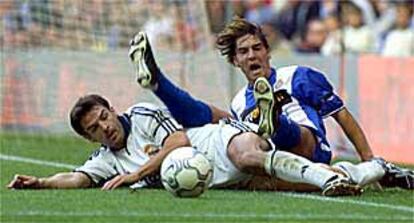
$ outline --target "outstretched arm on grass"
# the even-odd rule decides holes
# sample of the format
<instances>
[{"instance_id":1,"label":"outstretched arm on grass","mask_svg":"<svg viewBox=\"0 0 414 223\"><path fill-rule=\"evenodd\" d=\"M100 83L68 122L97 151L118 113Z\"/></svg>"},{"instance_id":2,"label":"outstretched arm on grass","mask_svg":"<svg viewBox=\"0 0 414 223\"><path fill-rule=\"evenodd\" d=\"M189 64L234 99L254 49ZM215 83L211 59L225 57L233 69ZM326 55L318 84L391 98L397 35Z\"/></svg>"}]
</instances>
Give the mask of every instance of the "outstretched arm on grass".
<instances>
[{"instance_id":1,"label":"outstretched arm on grass","mask_svg":"<svg viewBox=\"0 0 414 223\"><path fill-rule=\"evenodd\" d=\"M84 173L78 172L69 172L65 173L58 173L52 176L43 178L39 178L34 176L20 175L15 175L12 181L6 186L10 189L63 189L82 188L86 188L92 186L92 182Z\"/></svg>"}]
</instances>

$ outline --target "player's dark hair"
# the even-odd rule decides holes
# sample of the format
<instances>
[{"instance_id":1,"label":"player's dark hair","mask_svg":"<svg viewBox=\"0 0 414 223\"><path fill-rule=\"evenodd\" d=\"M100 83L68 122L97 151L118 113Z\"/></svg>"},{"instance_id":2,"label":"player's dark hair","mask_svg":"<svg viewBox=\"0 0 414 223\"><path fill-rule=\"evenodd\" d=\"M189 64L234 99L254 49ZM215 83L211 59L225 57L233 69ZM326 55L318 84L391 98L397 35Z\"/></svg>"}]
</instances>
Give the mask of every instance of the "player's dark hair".
<instances>
[{"instance_id":1,"label":"player's dark hair","mask_svg":"<svg viewBox=\"0 0 414 223\"><path fill-rule=\"evenodd\" d=\"M236 53L236 47L237 39L247 34L251 34L257 36L264 45L266 49L269 49L269 45L265 36L260 27L260 26L253 24L242 18L238 17L234 17L225 27L218 35L216 41L216 46L219 50L221 54L226 57L227 61L234 65L234 57Z\"/></svg>"},{"instance_id":2,"label":"player's dark hair","mask_svg":"<svg viewBox=\"0 0 414 223\"><path fill-rule=\"evenodd\" d=\"M87 112L88 112L95 106L103 106L108 109L110 109L110 105L108 101L106 99L99 95L94 94L90 94L79 98L73 107L70 112L70 122L71 126L75 132L82 136L88 136L88 135L82 127L80 122Z\"/></svg>"}]
</instances>

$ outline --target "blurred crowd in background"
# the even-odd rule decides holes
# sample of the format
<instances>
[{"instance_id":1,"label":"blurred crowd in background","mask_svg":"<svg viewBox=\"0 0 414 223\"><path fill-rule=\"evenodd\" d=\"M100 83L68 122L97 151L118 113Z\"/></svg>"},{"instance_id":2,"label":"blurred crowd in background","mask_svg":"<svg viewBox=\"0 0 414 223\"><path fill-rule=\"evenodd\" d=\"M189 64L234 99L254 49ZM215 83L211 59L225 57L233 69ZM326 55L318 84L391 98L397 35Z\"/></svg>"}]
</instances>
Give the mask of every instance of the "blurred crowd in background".
<instances>
[{"instance_id":1,"label":"blurred crowd in background","mask_svg":"<svg viewBox=\"0 0 414 223\"><path fill-rule=\"evenodd\" d=\"M192 51L209 47L213 47L215 35L222 30L226 22L236 15L260 25L266 34L272 48L272 55L287 56L294 54L310 54L333 55L343 53L369 53L399 57L414 56L414 18L413 14L414 0L254 0L234 0L230 1L214 0L203 1L199 0L1 0L0 5L2 47L26 48L43 47L82 49L105 51L126 47L130 38L139 30L146 30L150 39L157 48L187 51Z\"/></svg>"}]
</instances>

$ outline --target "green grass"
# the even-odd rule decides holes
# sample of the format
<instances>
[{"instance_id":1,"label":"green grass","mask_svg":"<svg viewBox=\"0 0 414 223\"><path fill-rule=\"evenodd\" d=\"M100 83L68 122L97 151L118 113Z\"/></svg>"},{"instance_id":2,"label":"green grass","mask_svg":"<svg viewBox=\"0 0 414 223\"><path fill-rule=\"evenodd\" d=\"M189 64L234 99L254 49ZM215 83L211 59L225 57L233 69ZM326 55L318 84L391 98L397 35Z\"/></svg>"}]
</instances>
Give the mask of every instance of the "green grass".
<instances>
[{"instance_id":1,"label":"green grass","mask_svg":"<svg viewBox=\"0 0 414 223\"><path fill-rule=\"evenodd\" d=\"M110 192L103 192L98 189L76 190L9 190L4 188L16 173L40 176L47 176L60 171L69 171L66 169L2 159L0 164L1 206L0 222L175 222L333 222L414 222L414 192L395 189L389 189L383 192L379 192L369 189L360 197L332 198L325 198L315 194L308 195L304 194L218 190L208 190L202 197L195 199L181 199L175 198L163 190L146 189L133 192L126 188ZM30 158L76 165L81 164L96 147L78 138L64 137L49 137L45 138L27 135L1 134L1 154L5 155L22 156Z\"/></svg>"}]
</instances>

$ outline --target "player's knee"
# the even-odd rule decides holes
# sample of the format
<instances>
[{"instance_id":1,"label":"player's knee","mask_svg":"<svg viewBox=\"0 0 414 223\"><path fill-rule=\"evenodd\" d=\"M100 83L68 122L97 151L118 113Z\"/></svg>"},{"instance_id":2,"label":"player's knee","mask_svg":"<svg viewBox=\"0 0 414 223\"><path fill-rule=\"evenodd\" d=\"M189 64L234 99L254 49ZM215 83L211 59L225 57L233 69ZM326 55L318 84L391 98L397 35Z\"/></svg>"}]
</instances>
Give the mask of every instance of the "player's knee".
<instances>
[{"instance_id":1,"label":"player's knee","mask_svg":"<svg viewBox=\"0 0 414 223\"><path fill-rule=\"evenodd\" d=\"M236 148L229 147L229 155L230 159L236 167L238 169L243 172L245 172L250 173L251 168L254 167L254 156L251 152L242 150L241 151Z\"/></svg>"},{"instance_id":2,"label":"player's knee","mask_svg":"<svg viewBox=\"0 0 414 223\"><path fill-rule=\"evenodd\" d=\"M251 133L240 135L232 140L229 145L228 150L228 155L230 159L233 163L240 171L250 173L257 171L257 169L261 167L263 154L263 150L268 149L268 144L263 144L262 139L255 134Z\"/></svg>"}]
</instances>

